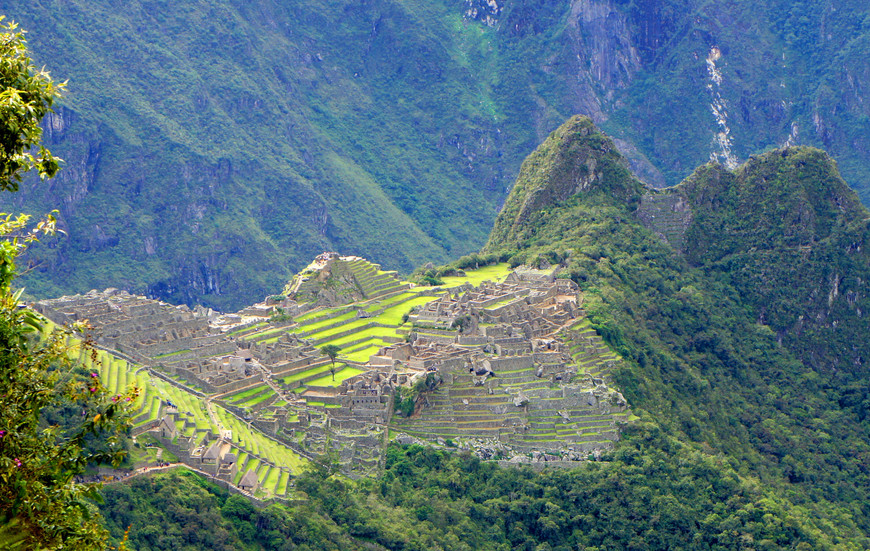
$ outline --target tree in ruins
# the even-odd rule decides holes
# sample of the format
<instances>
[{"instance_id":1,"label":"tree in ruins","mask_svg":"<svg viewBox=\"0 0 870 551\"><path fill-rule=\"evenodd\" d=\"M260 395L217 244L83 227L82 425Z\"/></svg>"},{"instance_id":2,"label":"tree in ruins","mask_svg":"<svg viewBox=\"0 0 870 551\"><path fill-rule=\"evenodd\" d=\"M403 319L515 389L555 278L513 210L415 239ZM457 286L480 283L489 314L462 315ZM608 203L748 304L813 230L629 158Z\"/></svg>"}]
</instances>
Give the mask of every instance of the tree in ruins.
<instances>
[{"instance_id":1,"label":"tree in ruins","mask_svg":"<svg viewBox=\"0 0 870 551\"><path fill-rule=\"evenodd\" d=\"M335 381L335 361L341 349L339 346L331 344L322 347L321 350L322 353L330 358L331 362L330 372L332 376L332 380Z\"/></svg>"}]
</instances>

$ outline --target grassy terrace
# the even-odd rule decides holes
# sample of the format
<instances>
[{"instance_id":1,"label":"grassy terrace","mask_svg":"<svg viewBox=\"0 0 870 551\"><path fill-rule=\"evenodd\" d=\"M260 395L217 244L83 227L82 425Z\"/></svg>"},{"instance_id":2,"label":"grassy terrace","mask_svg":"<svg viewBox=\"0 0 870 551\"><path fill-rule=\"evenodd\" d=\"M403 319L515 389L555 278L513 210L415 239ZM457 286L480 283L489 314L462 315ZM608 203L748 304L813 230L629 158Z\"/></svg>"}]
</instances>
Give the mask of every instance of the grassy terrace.
<instances>
[{"instance_id":1,"label":"grassy terrace","mask_svg":"<svg viewBox=\"0 0 870 551\"><path fill-rule=\"evenodd\" d=\"M367 313L373 313L387 308L391 306L414 297L419 291L414 290L412 291L408 291L385 298L381 300L375 300L363 308Z\"/></svg>"},{"instance_id":2,"label":"grassy terrace","mask_svg":"<svg viewBox=\"0 0 870 551\"><path fill-rule=\"evenodd\" d=\"M327 319L316 318L316 320L306 324L300 322L300 326L291 329L288 331L294 333L307 332L314 332L319 329L327 326L354 319L356 316L356 312L352 310ZM340 311L340 309L330 310L331 312Z\"/></svg>"},{"instance_id":3,"label":"grassy terrace","mask_svg":"<svg viewBox=\"0 0 870 551\"><path fill-rule=\"evenodd\" d=\"M186 414L187 419L195 424L197 430L212 430L212 432L217 433L217 427L215 427L210 418L203 402L197 397L162 380L153 380L158 393L162 398L167 399L177 406L180 414Z\"/></svg>"},{"instance_id":4,"label":"grassy terrace","mask_svg":"<svg viewBox=\"0 0 870 551\"><path fill-rule=\"evenodd\" d=\"M229 402L237 402L244 401L249 398L266 390L269 388L267 384L263 384L239 392L228 396L224 399Z\"/></svg>"},{"instance_id":5,"label":"grassy terrace","mask_svg":"<svg viewBox=\"0 0 870 551\"><path fill-rule=\"evenodd\" d=\"M129 385L135 384L140 390L139 396L134 403L132 415L137 418L136 426L144 426L158 419L161 402L171 402L177 406L179 413L177 424L181 429L186 419L189 426L183 431L187 437L209 430L216 434L219 428L212 420L203 401L199 398L159 378L152 379L145 371L136 374L136 367L99 349L94 359L89 351L81 349L81 341L69 337L70 358L80 363L85 369L98 373L104 385L113 393L123 393ZM289 485L290 473L299 474L308 462L289 448L270 439L214 403L213 409L222 427L232 430L234 447L238 453L240 470L234 483L250 468L257 469L267 494L286 495ZM231 395L229 399L241 407L251 407L273 397L276 393L266 385L260 385ZM336 384L358 372L356 368L348 368L336 374ZM302 376L310 376L324 373L329 376L327 366L310 370ZM280 468L264 468L266 464L253 456L258 456ZM47 335L56 328L53 324L43 327L43 334Z\"/></svg>"},{"instance_id":6,"label":"grassy terrace","mask_svg":"<svg viewBox=\"0 0 870 551\"><path fill-rule=\"evenodd\" d=\"M327 344L333 344L342 347L354 342L381 337L396 337L396 327L370 327L346 336L332 340L320 343L320 347Z\"/></svg>"},{"instance_id":7,"label":"grassy terrace","mask_svg":"<svg viewBox=\"0 0 870 551\"><path fill-rule=\"evenodd\" d=\"M231 336L235 336L248 331L253 331L264 326L268 325L268 321L264 321L255 324L251 326L238 329L232 331L228 333Z\"/></svg>"},{"instance_id":8,"label":"grassy terrace","mask_svg":"<svg viewBox=\"0 0 870 551\"><path fill-rule=\"evenodd\" d=\"M380 323L398 326L402 323L402 316L410 312L412 308L437 300L438 297L428 296L417 296L419 297L409 299L401 303L386 309L379 315L375 317Z\"/></svg>"},{"instance_id":9,"label":"grassy terrace","mask_svg":"<svg viewBox=\"0 0 870 551\"><path fill-rule=\"evenodd\" d=\"M336 311L348 308L345 306L341 307L314 310L295 318L295 321L303 325L306 322L316 322L322 318Z\"/></svg>"},{"instance_id":10,"label":"grassy terrace","mask_svg":"<svg viewBox=\"0 0 870 551\"><path fill-rule=\"evenodd\" d=\"M268 438L231 414L220 406L214 405L214 410L223 427L232 431L233 445L249 454L260 456L277 466L288 469L296 475L304 469L308 462L289 448ZM245 466L239 470L248 470L249 466ZM242 467L241 458L238 464Z\"/></svg>"},{"instance_id":11,"label":"grassy terrace","mask_svg":"<svg viewBox=\"0 0 870 551\"><path fill-rule=\"evenodd\" d=\"M350 361L363 363L367 362L371 355L375 355L382 346L383 345L378 344L370 345L364 347L342 355L342 357Z\"/></svg>"},{"instance_id":12,"label":"grassy terrace","mask_svg":"<svg viewBox=\"0 0 870 551\"><path fill-rule=\"evenodd\" d=\"M347 379L365 372L365 370L351 367L345 367L342 369L337 368L334 379L331 374L327 372L323 377L310 381L306 384L311 386L332 387L338 386Z\"/></svg>"},{"instance_id":13,"label":"grassy terrace","mask_svg":"<svg viewBox=\"0 0 870 551\"><path fill-rule=\"evenodd\" d=\"M333 335L350 330L364 327L371 324L376 321L376 318L369 318L367 319L357 319L351 320L346 323L317 332L307 335L306 338L316 342L328 338Z\"/></svg>"},{"instance_id":14,"label":"grassy terrace","mask_svg":"<svg viewBox=\"0 0 870 551\"><path fill-rule=\"evenodd\" d=\"M87 371L97 373L106 389L113 394L120 394L125 392L132 386L139 388L139 395L133 403L130 410L131 418L138 418L134 426L139 427L154 421L158 418L160 407L160 402L150 378L146 373L136 373L137 366L131 365L125 360L116 358L104 350L93 350L82 348L82 340L72 337L67 337L66 341L69 348L68 355L72 361L79 363ZM40 332L43 338L47 336L58 329L56 324L46 320Z\"/></svg>"},{"instance_id":15,"label":"grassy terrace","mask_svg":"<svg viewBox=\"0 0 870 551\"><path fill-rule=\"evenodd\" d=\"M242 403L238 404L239 407L244 408L250 408L259 404L271 398L276 395L275 391L270 388L265 392L261 393Z\"/></svg>"},{"instance_id":16,"label":"grassy terrace","mask_svg":"<svg viewBox=\"0 0 870 551\"><path fill-rule=\"evenodd\" d=\"M298 381L316 375L329 371L329 364L313 367L279 379L282 383L287 384Z\"/></svg>"},{"instance_id":17,"label":"grassy terrace","mask_svg":"<svg viewBox=\"0 0 870 551\"><path fill-rule=\"evenodd\" d=\"M483 282L489 280L489 281L500 282L512 271L508 263L500 263L473 270L465 270L466 276L447 276L442 278L444 287L456 287L467 283L477 287Z\"/></svg>"}]
</instances>

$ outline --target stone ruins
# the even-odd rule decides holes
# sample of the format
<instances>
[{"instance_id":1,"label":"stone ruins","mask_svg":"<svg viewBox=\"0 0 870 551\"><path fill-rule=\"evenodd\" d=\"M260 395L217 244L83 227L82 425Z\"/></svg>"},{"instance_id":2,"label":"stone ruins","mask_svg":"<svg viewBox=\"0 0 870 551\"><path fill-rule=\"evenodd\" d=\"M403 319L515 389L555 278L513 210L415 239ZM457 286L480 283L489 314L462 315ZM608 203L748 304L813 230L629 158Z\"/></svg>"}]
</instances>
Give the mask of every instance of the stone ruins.
<instances>
[{"instance_id":1,"label":"stone ruins","mask_svg":"<svg viewBox=\"0 0 870 551\"><path fill-rule=\"evenodd\" d=\"M198 417L164 397L144 419L140 432L148 431L182 461L253 494L269 478L245 467L253 457L261 464L276 465L275 457L240 440L213 411L218 407L238 423L307 458L329 457L349 476L363 476L378 468L385 445L392 440L470 449L483 458L517 463L583 460L611 446L631 414L623 397L609 386L609 374L620 360L585 321L581 292L571 280L558 278L558 270L515 269L501 282L417 289L363 259L324 252L279 295L230 315L198 307L175 306L114 289L36 302L34 308L55 323L88 322L96 345L205 402ZM367 358L341 359L338 367L319 348L335 341L349 351L359 347ZM406 305L401 325L389 325L386 315ZM365 331L377 332L379 345L367 353Z\"/></svg>"}]
</instances>

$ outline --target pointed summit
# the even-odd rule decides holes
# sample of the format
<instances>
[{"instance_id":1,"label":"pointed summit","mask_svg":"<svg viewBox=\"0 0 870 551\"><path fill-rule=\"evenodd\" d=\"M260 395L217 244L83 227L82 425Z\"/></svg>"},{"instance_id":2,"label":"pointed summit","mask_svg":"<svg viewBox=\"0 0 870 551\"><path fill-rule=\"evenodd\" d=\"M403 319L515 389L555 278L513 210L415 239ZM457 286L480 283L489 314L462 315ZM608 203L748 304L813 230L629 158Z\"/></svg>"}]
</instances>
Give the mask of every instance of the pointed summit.
<instances>
[{"instance_id":1,"label":"pointed summit","mask_svg":"<svg viewBox=\"0 0 870 551\"><path fill-rule=\"evenodd\" d=\"M524 162L515 184L496 222L486 249L492 250L502 245L515 241L519 233L539 214L564 202L574 195L603 193L626 204L635 204L644 192L644 185L632 176L626 160L619 152L611 139L599 131L587 116L574 116L552 133Z\"/></svg>"}]
</instances>

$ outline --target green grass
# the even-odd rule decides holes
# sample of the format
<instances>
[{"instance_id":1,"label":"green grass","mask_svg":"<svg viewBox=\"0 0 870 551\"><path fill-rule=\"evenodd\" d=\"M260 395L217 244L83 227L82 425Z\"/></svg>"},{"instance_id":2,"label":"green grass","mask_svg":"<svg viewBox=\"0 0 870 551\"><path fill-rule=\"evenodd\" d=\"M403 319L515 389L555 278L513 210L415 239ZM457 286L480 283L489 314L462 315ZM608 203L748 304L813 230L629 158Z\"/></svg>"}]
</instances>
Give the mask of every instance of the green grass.
<instances>
[{"instance_id":1,"label":"green grass","mask_svg":"<svg viewBox=\"0 0 870 551\"><path fill-rule=\"evenodd\" d=\"M314 375L319 374L329 370L329 364L312 368L287 376L280 379L284 384L287 384L301 380Z\"/></svg>"},{"instance_id":2,"label":"green grass","mask_svg":"<svg viewBox=\"0 0 870 551\"><path fill-rule=\"evenodd\" d=\"M289 473L286 471L281 471L279 480L275 491L276 495L284 495L287 493L289 478Z\"/></svg>"},{"instance_id":3,"label":"green grass","mask_svg":"<svg viewBox=\"0 0 870 551\"><path fill-rule=\"evenodd\" d=\"M483 267L476 270L465 270L465 276L446 276L441 278L444 286L451 287L462 285L468 283L474 286L478 286L483 282L488 280L496 282L502 281L512 271L508 263L500 263Z\"/></svg>"},{"instance_id":4,"label":"green grass","mask_svg":"<svg viewBox=\"0 0 870 551\"><path fill-rule=\"evenodd\" d=\"M301 324L304 322L309 321L316 320L331 313L341 310L343 308L328 308L324 309L318 309L307 313L295 318L295 321Z\"/></svg>"},{"instance_id":5,"label":"green grass","mask_svg":"<svg viewBox=\"0 0 870 551\"><path fill-rule=\"evenodd\" d=\"M382 300L376 300L364 308L365 311L371 313L387 308L393 305L413 297L417 294L412 291L408 291L387 298Z\"/></svg>"},{"instance_id":6,"label":"green grass","mask_svg":"<svg viewBox=\"0 0 870 551\"><path fill-rule=\"evenodd\" d=\"M335 381L329 372L322 377L308 382L306 385L313 386L330 387L334 387L338 386L347 379L365 372L365 370L351 367L346 367L335 372Z\"/></svg>"},{"instance_id":7,"label":"green grass","mask_svg":"<svg viewBox=\"0 0 870 551\"><path fill-rule=\"evenodd\" d=\"M339 346L344 346L355 341L363 339L366 337L397 337L396 328L384 327L371 327L331 341L321 343L321 346L328 344L333 344Z\"/></svg>"},{"instance_id":8,"label":"green grass","mask_svg":"<svg viewBox=\"0 0 870 551\"><path fill-rule=\"evenodd\" d=\"M383 345L379 344L377 345L368 346L359 350L342 355L343 358L349 361L364 363L368 361L371 355L375 354Z\"/></svg>"},{"instance_id":9,"label":"green grass","mask_svg":"<svg viewBox=\"0 0 870 551\"><path fill-rule=\"evenodd\" d=\"M265 329L249 335L243 337L244 340L259 340L270 335L274 335L280 333L284 333L288 332L288 328L284 327L275 328Z\"/></svg>"},{"instance_id":10,"label":"green grass","mask_svg":"<svg viewBox=\"0 0 870 551\"><path fill-rule=\"evenodd\" d=\"M244 408L249 408L259 404L276 395L275 391L270 388L268 391L261 394L255 396L251 399L246 402L239 404L239 407Z\"/></svg>"},{"instance_id":11,"label":"green grass","mask_svg":"<svg viewBox=\"0 0 870 551\"><path fill-rule=\"evenodd\" d=\"M290 332L294 333L315 331L318 329L334 324L338 324L341 322L354 319L356 316L356 312L353 310L345 313L328 319L299 326L291 329Z\"/></svg>"},{"instance_id":12,"label":"green grass","mask_svg":"<svg viewBox=\"0 0 870 551\"><path fill-rule=\"evenodd\" d=\"M269 322L265 321L264 322L260 322L248 327L244 327L239 329L237 329L228 333L229 336L234 336L246 331L248 331L266 326Z\"/></svg>"},{"instance_id":13,"label":"green grass","mask_svg":"<svg viewBox=\"0 0 870 551\"><path fill-rule=\"evenodd\" d=\"M349 330L363 327L374 322L375 318L364 319L364 318L353 321L308 335L306 338L314 341L323 339Z\"/></svg>"},{"instance_id":14,"label":"green grass","mask_svg":"<svg viewBox=\"0 0 870 551\"><path fill-rule=\"evenodd\" d=\"M281 474L280 470L276 468L272 468L269 472L264 481L263 486L269 491L273 493L277 493L275 490L279 482Z\"/></svg>"},{"instance_id":15,"label":"green grass","mask_svg":"<svg viewBox=\"0 0 870 551\"><path fill-rule=\"evenodd\" d=\"M242 401L263 391L269 387L264 384L253 387L229 396L225 399L230 402L237 402Z\"/></svg>"},{"instance_id":16,"label":"green grass","mask_svg":"<svg viewBox=\"0 0 870 551\"><path fill-rule=\"evenodd\" d=\"M403 315L409 313L412 308L433 302L439 297L425 296L421 296L406 301L387 309L381 314L373 318L379 322L388 325L398 326L402 324L402 319Z\"/></svg>"},{"instance_id":17,"label":"green grass","mask_svg":"<svg viewBox=\"0 0 870 551\"><path fill-rule=\"evenodd\" d=\"M213 405L215 412L224 427L231 430L233 435L233 444L240 449L254 455L262 456L277 466L286 468L294 473L298 473L307 466L307 461L289 448L270 439L241 421L223 408L218 405Z\"/></svg>"}]
</instances>

